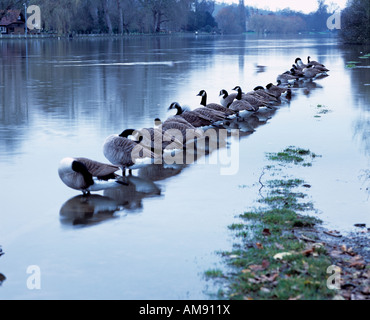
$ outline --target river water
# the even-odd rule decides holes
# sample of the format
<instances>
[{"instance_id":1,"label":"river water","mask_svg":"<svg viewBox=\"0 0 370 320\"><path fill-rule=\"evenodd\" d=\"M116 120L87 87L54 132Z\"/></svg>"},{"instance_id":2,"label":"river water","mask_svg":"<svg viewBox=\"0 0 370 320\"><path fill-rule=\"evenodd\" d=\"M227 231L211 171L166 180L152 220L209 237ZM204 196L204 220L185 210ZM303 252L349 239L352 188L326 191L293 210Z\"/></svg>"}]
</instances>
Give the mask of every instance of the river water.
<instances>
[{"instance_id":1,"label":"river water","mask_svg":"<svg viewBox=\"0 0 370 320\"><path fill-rule=\"evenodd\" d=\"M0 271L6 278L0 289L0 299L209 299L215 287L202 276L205 270L224 267L217 251L231 249L232 235L227 228L238 214L251 207L258 195L259 177L267 162L265 153L279 151L291 145L309 149L322 157L316 159L311 167L300 169L299 175L312 185L309 194L325 226L345 233L351 231L355 223L370 223L369 213L370 95L369 59L362 57L370 52L368 47L339 47L335 38L270 38L203 36L176 36L84 39L5 40L0 41L0 242L5 255L0 258ZM240 85L245 91L276 81L276 75L289 69L297 56L305 62L308 55L330 68L329 76L294 90L292 99L267 116L255 117L253 133L240 132L240 140L229 138L229 145L238 147L237 157L233 159L238 169L232 174L222 174L223 165L213 153L206 162L184 166L152 167L134 173L129 186L95 193L86 199L60 181L57 172L59 161L65 156L81 156L106 162L101 147L107 136L127 128L151 127L156 116L163 119L169 116L168 106L174 101L194 108L201 102L196 95L202 88L208 92L208 102L218 102L218 91ZM357 68L345 68L349 61L358 61ZM256 69L256 64L267 66L264 73Z\"/></svg>"}]
</instances>

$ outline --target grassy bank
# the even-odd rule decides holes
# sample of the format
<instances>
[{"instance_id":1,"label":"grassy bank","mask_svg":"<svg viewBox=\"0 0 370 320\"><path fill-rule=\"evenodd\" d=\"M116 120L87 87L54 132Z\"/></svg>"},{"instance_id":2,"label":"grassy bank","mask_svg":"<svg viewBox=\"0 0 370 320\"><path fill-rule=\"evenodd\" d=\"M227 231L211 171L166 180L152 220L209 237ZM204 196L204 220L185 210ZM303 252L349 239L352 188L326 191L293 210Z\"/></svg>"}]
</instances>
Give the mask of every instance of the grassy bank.
<instances>
[{"instance_id":1,"label":"grassy bank","mask_svg":"<svg viewBox=\"0 0 370 320\"><path fill-rule=\"evenodd\" d=\"M232 250L228 252L220 252L230 270L226 273L218 269L212 269L205 272L207 278L220 281L223 285L217 294L218 299L308 299L323 299L343 298L338 289L339 284L339 278L331 277L333 268L334 260L331 254L333 247L323 240L318 231L321 221L313 215L315 209L312 202L307 200L308 196L305 191L311 187L308 183L296 177L287 176L288 167L310 167L318 156L309 150L294 147L290 147L278 153L270 153L266 155L270 164L264 168L259 181L261 186L260 191L259 206L239 215L237 222L229 226L234 236L235 241ZM369 273L365 263L361 267L362 271ZM340 275L341 269L335 269L335 276Z\"/></svg>"}]
</instances>

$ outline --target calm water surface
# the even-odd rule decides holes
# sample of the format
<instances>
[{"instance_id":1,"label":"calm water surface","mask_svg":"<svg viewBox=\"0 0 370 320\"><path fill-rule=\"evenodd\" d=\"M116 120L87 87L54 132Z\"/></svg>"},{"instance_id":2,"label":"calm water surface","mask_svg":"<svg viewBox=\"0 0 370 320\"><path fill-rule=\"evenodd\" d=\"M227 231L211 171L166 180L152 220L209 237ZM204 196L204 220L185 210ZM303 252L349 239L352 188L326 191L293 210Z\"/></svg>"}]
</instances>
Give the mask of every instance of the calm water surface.
<instances>
[{"instance_id":1,"label":"calm water surface","mask_svg":"<svg viewBox=\"0 0 370 320\"><path fill-rule=\"evenodd\" d=\"M214 287L202 277L205 270L224 266L215 251L231 249L232 237L226 226L235 222L235 216L253 205L258 193L258 179L266 163L265 152L275 152L291 145L307 148L320 155L311 168L297 169L298 175L312 185L309 194L326 226L344 232L351 231L354 223L370 223L368 186L370 142L370 92L369 59L358 59L370 49L361 47L340 48L331 38L255 39L239 37L191 37L142 37L126 39L52 40L14 41L0 41L0 244L6 254L0 258L0 272L7 277L0 289L0 299L208 299ZM57 169L60 159L66 156L82 156L105 162L101 147L106 136L130 128L151 127L156 116L165 119L169 114L166 108L174 101L193 107L199 106L200 99L196 95L201 88L207 90L209 101L218 102L218 91L239 85L246 91L276 80L276 75L287 70L298 56L305 60L308 55L330 68L330 76L295 90L290 104L284 103L268 118L255 118L253 134L241 134L237 175L220 174L221 164L197 164L180 167L155 167L135 172L128 187L97 193L87 199L67 187L59 180ZM41 271L41 290L27 289L27 267L37 265ZM359 69L345 69L346 61L361 61ZM255 63L267 66L266 72L257 73ZM319 104L329 112L322 113Z\"/></svg>"}]
</instances>

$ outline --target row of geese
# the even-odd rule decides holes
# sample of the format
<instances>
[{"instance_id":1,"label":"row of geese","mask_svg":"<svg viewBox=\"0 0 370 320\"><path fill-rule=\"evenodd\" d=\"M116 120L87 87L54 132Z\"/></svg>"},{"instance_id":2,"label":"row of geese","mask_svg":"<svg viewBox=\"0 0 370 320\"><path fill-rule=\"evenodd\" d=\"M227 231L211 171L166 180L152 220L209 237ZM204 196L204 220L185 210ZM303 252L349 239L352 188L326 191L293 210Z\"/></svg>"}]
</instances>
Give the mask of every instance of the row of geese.
<instances>
[{"instance_id":1,"label":"row of geese","mask_svg":"<svg viewBox=\"0 0 370 320\"><path fill-rule=\"evenodd\" d=\"M177 102L173 102L168 109L176 111L175 115L171 116L162 122L159 118L154 119L155 126L138 130L128 128L119 134L113 134L107 137L103 146L103 153L111 164L103 163L83 157L72 158L68 157L61 160L58 170L59 175L64 184L73 189L82 191L84 195L94 191L98 191L114 187L118 184L126 184L116 172L122 169L122 176L126 176L126 169L131 175L131 170L141 168L150 164L160 163L166 152L172 152L178 150L186 150L188 144L203 138L207 128L219 128L232 121L241 122L249 115L259 113L263 110L274 109L281 102L281 98L290 100L292 94L291 85L298 81L310 81L318 77L325 76L328 69L322 64L316 61L311 61L309 56L305 65L301 59L297 58L291 69L277 76L277 85L270 83L265 87L257 86L251 92L244 93L241 87L237 86L232 89L236 92L228 93L224 88L219 92L220 103L207 103L207 93L203 89L196 95L201 97L200 107L193 110L182 106Z\"/></svg>"}]
</instances>

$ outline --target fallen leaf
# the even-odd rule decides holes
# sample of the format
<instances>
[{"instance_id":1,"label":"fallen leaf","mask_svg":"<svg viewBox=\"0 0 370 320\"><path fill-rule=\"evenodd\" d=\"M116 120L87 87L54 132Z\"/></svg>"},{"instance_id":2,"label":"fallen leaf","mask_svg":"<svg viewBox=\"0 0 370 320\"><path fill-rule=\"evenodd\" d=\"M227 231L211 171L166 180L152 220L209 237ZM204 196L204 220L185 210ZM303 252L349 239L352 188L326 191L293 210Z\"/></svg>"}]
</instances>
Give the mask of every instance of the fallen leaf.
<instances>
[{"instance_id":1,"label":"fallen leaf","mask_svg":"<svg viewBox=\"0 0 370 320\"><path fill-rule=\"evenodd\" d=\"M349 265L349 267L355 267L357 269L363 269L365 268L365 264L363 262L359 261L355 262L354 262Z\"/></svg>"},{"instance_id":2,"label":"fallen leaf","mask_svg":"<svg viewBox=\"0 0 370 320\"><path fill-rule=\"evenodd\" d=\"M276 254L272 257L276 260L283 260L284 258L285 257L290 256L293 254L290 252L283 252Z\"/></svg>"},{"instance_id":3,"label":"fallen leaf","mask_svg":"<svg viewBox=\"0 0 370 320\"><path fill-rule=\"evenodd\" d=\"M305 256L309 256L309 255L313 254L314 250L315 249L312 248L305 250L300 253Z\"/></svg>"},{"instance_id":4,"label":"fallen leaf","mask_svg":"<svg viewBox=\"0 0 370 320\"><path fill-rule=\"evenodd\" d=\"M301 235L300 239L305 241L308 242L314 242L316 241L304 235Z\"/></svg>"},{"instance_id":5,"label":"fallen leaf","mask_svg":"<svg viewBox=\"0 0 370 320\"><path fill-rule=\"evenodd\" d=\"M334 230L335 231L323 231L323 233L334 237L342 237L342 235L340 235L338 231Z\"/></svg>"},{"instance_id":6,"label":"fallen leaf","mask_svg":"<svg viewBox=\"0 0 370 320\"><path fill-rule=\"evenodd\" d=\"M262 234L265 236L270 236L271 234L269 229L268 228L264 228L266 229L263 229Z\"/></svg>"},{"instance_id":7,"label":"fallen leaf","mask_svg":"<svg viewBox=\"0 0 370 320\"><path fill-rule=\"evenodd\" d=\"M253 272L257 271L261 271L265 269L262 265L251 265L246 269L245 270L255 271Z\"/></svg>"},{"instance_id":8,"label":"fallen leaf","mask_svg":"<svg viewBox=\"0 0 370 320\"><path fill-rule=\"evenodd\" d=\"M275 273L270 276L265 276L264 274L264 281L267 282L274 282L279 275L278 273Z\"/></svg>"},{"instance_id":9,"label":"fallen leaf","mask_svg":"<svg viewBox=\"0 0 370 320\"><path fill-rule=\"evenodd\" d=\"M363 260L362 256L358 255L350 259L349 262L350 263L349 267L354 267L359 270L364 269L366 265L364 260Z\"/></svg>"},{"instance_id":10,"label":"fallen leaf","mask_svg":"<svg viewBox=\"0 0 370 320\"><path fill-rule=\"evenodd\" d=\"M262 262L262 265L265 269L268 268L270 264L268 260L264 259Z\"/></svg>"},{"instance_id":11,"label":"fallen leaf","mask_svg":"<svg viewBox=\"0 0 370 320\"><path fill-rule=\"evenodd\" d=\"M257 241L256 246L258 249L263 249L263 245L259 242L258 243Z\"/></svg>"},{"instance_id":12,"label":"fallen leaf","mask_svg":"<svg viewBox=\"0 0 370 320\"><path fill-rule=\"evenodd\" d=\"M261 291L265 293L269 293L272 291L270 289L263 287L261 287L260 290Z\"/></svg>"}]
</instances>

